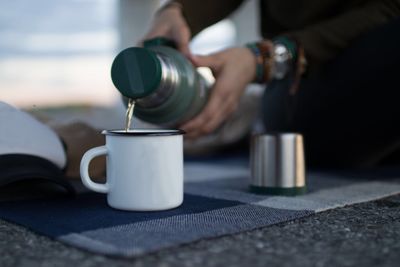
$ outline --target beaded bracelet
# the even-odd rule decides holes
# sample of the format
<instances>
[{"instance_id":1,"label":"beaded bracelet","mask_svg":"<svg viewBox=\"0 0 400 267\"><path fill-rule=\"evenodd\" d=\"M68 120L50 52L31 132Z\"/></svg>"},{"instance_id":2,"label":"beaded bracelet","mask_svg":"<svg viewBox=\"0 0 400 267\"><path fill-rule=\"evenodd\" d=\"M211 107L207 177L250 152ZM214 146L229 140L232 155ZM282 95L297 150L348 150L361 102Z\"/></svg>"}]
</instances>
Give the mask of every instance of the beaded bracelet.
<instances>
[{"instance_id":1,"label":"beaded bracelet","mask_svg":"<svg viewBox=\"0 0 400 267\"><path fill-rule=\"evenodd\" d=\"M264 66L263 62L264 60L262 56L261 52L256 43L249 43L245 45L247 46L245 47L249 48L256 58L256 78L255 76L254 82L259 83L263 83L264 79Z\"/></svg>"},{"instance_id":2,"label":"beaded bracelet","mask_svg":"<svg viewBox=\"0 0 400 267\"><path fill-rule=\"evenodd\" d=\"M246 48L247 46L252 52L256 58L256 76L254 80L255 83L259 83L261 84L266 82L270 80L271 74L271 67L272 63L271 58L271 51L273 46L271 41L261 41L259 42L246 44Z\"/></svg>"},{"instance_id":3,"label":"beaded bracelet","mask_svg":"<svg viewBox=\"0 0 400 267\"><path fill-rule=\"evenodd\" d=\"M261 55L263 59L263 68L264 72L263 77L264 78L263 83L265 83L271 80L272 76L273 62L273 56L272 58L273 52L273 44L271 41L267 40L264 40L257 42L257 46L259 49L261 53Z\"/></svg>"},{"instance_id":4,"label":"beaded bracelet","mask_svg":"<svg viewBox=\"0 0 400 267\"><path fill-rule=\"evenodd\" d=\"M272 40L274 41L264 40L254 43L250 43L246 45L252 52L256 58L256 77L253 82L260 83L266 83L272 79L277 78L275 75L275 63L276 57L274 49L275 49L275 45L280 44L285 46L289 53L290 59L290 67L292 75L294 74L293 84L297 89L299 81L301 77L306 71L307 63L304 52L304 50L300 44L297 41L285 36L280 36Z\"/></svg>"}]
</instances>

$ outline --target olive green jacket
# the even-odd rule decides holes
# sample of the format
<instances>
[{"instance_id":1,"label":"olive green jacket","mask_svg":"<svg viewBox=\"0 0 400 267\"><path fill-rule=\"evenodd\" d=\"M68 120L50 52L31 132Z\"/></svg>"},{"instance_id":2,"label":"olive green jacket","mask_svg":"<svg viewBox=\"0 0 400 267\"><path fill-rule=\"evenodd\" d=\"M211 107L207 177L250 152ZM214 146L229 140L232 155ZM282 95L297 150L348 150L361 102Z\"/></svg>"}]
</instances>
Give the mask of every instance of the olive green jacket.
<instances>
[{"instance_id":1,"label":"olive green jacket","mask_svg":"<svg viewBox=\"0 0 400 267\"><path fill-rule=\"evenodd\" d=\"M400 16L400 0L260 0L261 35L265 38L272 38L278 35L289 35L301 43L305 50L307 60L316 63L323 63L335 57L339 52L345 48L355 39L364 33L397 17ZM226 17L240 6L243 0L176 0L183 5L183 13L189 25L193 36L206 27Z\"/></svg>"}]
</instances>

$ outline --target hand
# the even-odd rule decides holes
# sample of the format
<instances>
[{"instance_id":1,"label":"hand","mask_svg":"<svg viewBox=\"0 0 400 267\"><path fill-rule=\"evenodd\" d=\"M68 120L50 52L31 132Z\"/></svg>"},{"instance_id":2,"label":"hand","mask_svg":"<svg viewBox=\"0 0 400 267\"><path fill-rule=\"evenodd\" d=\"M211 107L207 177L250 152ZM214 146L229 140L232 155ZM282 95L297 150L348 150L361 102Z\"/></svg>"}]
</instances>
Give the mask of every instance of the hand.
<instances>
[{"instance_id":1,"label":"hand","mask_svg":"<svg viewBox=\"0 0 400 267\"><path fill-rule=\"evenodd\" d=\"M161 36L169 38L176 42L178 50L191 60L192 56L189 49L189 45L191 34L189 27L185 19L182 14L180 6L171 5L160 11L156 13L149 31L144 37L144 41L145 40Z\"/></svg>"},{"instance_id":2,"label":"hand","mask_svg":"<svg viewBox=\"0 0 400 267\"><path fill-rule=\"evenodd\" d=\"M248 84L254 80L256 73L256 59L252 52L247 48L241 47L224 50L221 52L207 56L197 56L193 57L194 63L198 66L204 66L208 67L212 70L216 80L211 92L208 102L202 112L190 121L181 126L187 133L186 137L193 139L212 132L237 108L240 98Z\"/></svg>"}]
</instances>

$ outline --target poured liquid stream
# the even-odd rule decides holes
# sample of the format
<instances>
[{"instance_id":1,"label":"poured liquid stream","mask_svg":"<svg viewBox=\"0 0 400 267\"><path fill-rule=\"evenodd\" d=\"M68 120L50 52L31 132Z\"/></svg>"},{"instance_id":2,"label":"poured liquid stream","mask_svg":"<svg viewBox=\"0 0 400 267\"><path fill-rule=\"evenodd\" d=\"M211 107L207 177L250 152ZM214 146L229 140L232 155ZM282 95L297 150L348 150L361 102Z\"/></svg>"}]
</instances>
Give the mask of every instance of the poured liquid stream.
<instances>
[{"instance_id":1,"label":"poured liquid stream","mask_svg":"<svg viewBox=\"0 0 400 267\"><path fill-rule=\"evenodd\" d=\"M135 105L135 100L133 99L129 99L128 103L128 107L126 113L125 130L125 132L128 132L130 128L133 114Z\"/></svg>"}]
</instances>

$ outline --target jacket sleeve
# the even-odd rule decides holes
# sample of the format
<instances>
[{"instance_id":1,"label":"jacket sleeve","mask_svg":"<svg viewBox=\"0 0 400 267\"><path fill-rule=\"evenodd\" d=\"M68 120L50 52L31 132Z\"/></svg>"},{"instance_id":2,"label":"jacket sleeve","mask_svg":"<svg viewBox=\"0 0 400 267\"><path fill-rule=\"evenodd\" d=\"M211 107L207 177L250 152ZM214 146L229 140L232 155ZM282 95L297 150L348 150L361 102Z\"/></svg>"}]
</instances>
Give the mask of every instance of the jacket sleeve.
<instances>
[{"instance_id":1,"label":"jacket sleeve","mask_svg":"<svg viewBox=\"0 0 400 267\"><path fill-rule=\"evenodd\" d=\"M348 11L339 16L295 32L289 32L285 34L299 41L302 45L306 54L307 60L317 64L325 62L333 58L337 55L355 39L370 30L389 21L394 18L400 16L400 0L381 0L377 1L372 1L360 7Z\"/></svg>"},{"instance_id":2,"label":"jacket sleeve","mask_svg":"<svg viewBox=\"0 0 400 267\"><path fill-rule=\"evenodd\" d=\"M244 0L177 0L173 2L179 2L182 6L183 14L191 30L192 36L194 36L202 30L207 27L225 18L238 8L243 1Z\"/></svg>"}]
</instances>

